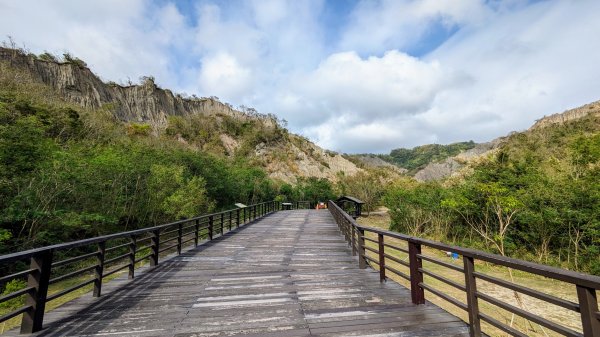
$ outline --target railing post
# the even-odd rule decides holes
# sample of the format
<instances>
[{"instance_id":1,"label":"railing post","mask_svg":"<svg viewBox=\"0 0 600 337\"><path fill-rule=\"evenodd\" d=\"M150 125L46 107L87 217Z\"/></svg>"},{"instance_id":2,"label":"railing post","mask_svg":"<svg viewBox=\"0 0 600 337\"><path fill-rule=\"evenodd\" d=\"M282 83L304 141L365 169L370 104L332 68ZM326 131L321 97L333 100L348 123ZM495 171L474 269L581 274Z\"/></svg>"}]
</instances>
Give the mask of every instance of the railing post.
<instances>
[{"instance_id":1,"label":"railing post","mask_svg":"<svg viewBox=\"0 0 600 337\"><path fill-rule=\"evenodd\" d=\"M581 318L583 331L585 337L600 336L600 315L597 315L598 310L598 303L595 289L582 286L576 285L578 299L580 307Z\"/></svg>"},{"instance_id":2,"label":"railing post","mask_svg":"<svg viewBox=\"0 0 600 337\"><path fill-rule=\"evenodd\" d=\"M356 234L356 230L354 226L352 224L351 228L352 236L351 240L353 241L351 242L352 248L352 256L356 256L357 255L356 242L356 237L355 239Z\"/></svg>"},{"instance_id":3,"label":"railing post","mask_svg":"<svg viewBox=\"0 0 600 337\"><path fill-rule=\"evenodd\" d=\"M211 214L209 217L209 226L208 228L209 240L213 240L213 217Z\"/></svg>"},{"instance_id":4,"label":"railing post","mask_svg":"<svg viewBox=\"0 0 600 337\"><path fill-rule=\"evenodd\" d=\"M152 250L152 254L150 260L150 266L156 266L158 265L159 257L160 235L160 229L159 229L152 231L153 235L151 239Z\"/></svg>"},{"instance_id":5,"label":"railing post","mask_svg":"<svg viewBox=\"0 0 600 337\"><path fill-rule=\"evenodd\" d=\"M179 255L181 254L182 246L183 227L183 223L179 223L181 224L178 224L177 239L177 254Z\"/></svg>"},{"instance_id":6,"label":"railing post","mask_svg":"<svg viewBox=\"0 0 600 337\"><path fill-rule=\"evenodd\" d=\"M199 236L199 219L197 219L195 220L194 235L194 246L196 247L198 246Z\"/></svg>"},{"instance_id":7,"label":"railing post","mask_svg":"<svg viewBox=\"0 0 600 337\"><path fill-rule=\"evenodd\" d=\"M221 213L220 216L220 231L222 237L224 233L224 213Z\"/></svg>"},{"instance_id":8,"label":"railing post","mask_svg":"<svg viewBox=\"0 0 600 337\"><path fill-rule=\"evenodd\" d=\"M463 256L464 269L465 277L465 282L467 305L468 310L467 311L469 322L470 337L477 337L481 336L481 326L479 316L478 300L476 296L476 278L473 273L475 272L474 257Z\"/></svg>"},{"instance_id":9,"label":"railing post","mask_svg":"<svg viewBox=\"0 0 600 337\"><path fill-rule=\"evenodd\" d=\"M23 314L20 331L22 334L29 333L33 333L41 330L43 325L44 314L47 295L50 277L52 260L52 250L45 250L31 257L30 262L30 268L35 270L28 275L28 287L33 287L34 289L26 295L26 304L32 307Z\"/></svg>"},{"instance_id":10,"label":"railing post","mask_svg":"<svg viewBox=\"0 0 600 337\"><path fill-rule=\"evenodd\" d=\"M240 211L239 207L236 211L236 228L239 228L240 224Z\"/></svg>"},{"instance_id":11,"label":"railing post","mask_svg":"<svg viewBox=\"0 0 600 337\"><path fill-rule=\"evenodd\" d=\"M229 211L228 216L229 214L228 230L231 231L232 229L232 211Z\"/></svg>"},{"instance_id":12,"label":"railing post","mask_svg":"<svg viewBox=\"0 0 600 337\"><path fill-rule=\"evenodd\" d=\"M345 231L346 233L346 237L348 244L348 246L351 246L351 228L352 224L348 221L346 225Z\"/></svg>"},{"instance_id":13,"label":"railing post","mask_svg":"<svg viewBox=\"0 0 600 337\"><path fill-rule=\"evenodd\" d=\"M133 234L130 238L129 253L129 264L128 277L129 279L133 279L135 275L135 259L137 247L137 242L136 238Z\"/></svg>"},{"instance_id":14,"label":"railing post","mask_svg":"<svg viewBox=\"0 0 600 337\"><path fill-rule=\"evenodd\" d=\"M358 228L358 248L359 264L359 268L361 269L365 269L366 267L365 254L365 244L364 235L365 237L364 229L360 228Z\"/></svg>"},{"instance_id":15,"label":"railing post","mask_svg":"<svg viewBox=\"0 0 600 337\"><path fill-rule=\"evenodd\" d=\"M424 290L419 284L423 282L423 273L418 269L422 269L422 260L416 256L421 254L421 244L410 240L408 241L409 251L410 277L411 285L411 296L413 304L425 304Z\"/></svg>"},{"instance_id":16,"label":"railing post","mask_svg":"<svg viewBox=\"0 0 600 337\"><path fill-rule=\"evenodd\" d=\"M378 248L379 262L379 266L380 282L382 282L386 281L385 259L384 252L384 238L383 234L378 234Z\"/></svg>"},{"instance_id":17,"label":"railing post","mask_svg":"<svg viewBox=\"0 0 600 337\"><path fill-rule=\"evenodd\" d=\"M105 250L106 243L107 242L103 241L98 243L97 264L95 270L95 277L94 282L93 297L97 297L101 296L102 282L104 265L105 255Z\"/></svg>"}]
</instances>

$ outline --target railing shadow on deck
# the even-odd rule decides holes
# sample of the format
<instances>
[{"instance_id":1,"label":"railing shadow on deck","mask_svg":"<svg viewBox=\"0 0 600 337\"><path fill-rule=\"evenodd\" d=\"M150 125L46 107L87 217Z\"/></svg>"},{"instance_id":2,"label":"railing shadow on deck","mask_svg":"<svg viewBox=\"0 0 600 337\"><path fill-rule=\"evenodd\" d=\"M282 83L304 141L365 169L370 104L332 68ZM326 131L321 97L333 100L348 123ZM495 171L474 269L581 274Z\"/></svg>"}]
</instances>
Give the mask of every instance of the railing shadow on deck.
<instances>
[{"instance_id":1,"label":"railing shadow on deck","mask_svg":"<svg viewBox=\"0 0 600 337\"><path fill-rule=\"evenodd\" d=\"M39 331L35 336L40 337L51 337L66 336L74 334L80 335L95 334L111 327L109 318L115 319L128 312L145 299L142 295L161 288L163 284L168 284L178 272L186 268L188 262L184 260L179 260L175 263L174 257L196 254L215 245L233 235L244 230L257 220L267 217L273 213L267 213L223 234L199 243L199 245L188 247L180 253L175 252L164 258L162 263L156 266L146 268L134 279L129 282L122 283L111 289L93 302L85 301L85 306L79 310L74 310L63 317L51 321L49 327Z\"/></svg>"},{"instance_id":2,"label":"railing shadow on deck","mask_svg":"<svg viewBox=\"0 0 600 337\"><path fill-rule=\"evenodd\" d=\"M386 273L390 272L410 282L412 302L417 305L425 303L425 290L467 312L470 336L482 336L481 320L512 336L527 336L523 332L503 323L479 310L479 302L483 301L533 322L564 336L600 337L600 315L596 290L600 289L600 277L571 271L465 248L450 245L398 233L360 225L348 214L333 201L328 201L328 208L352 250L353 255L358 255L359 268L366 268L369 263L376 265L379 270L381 283L387 279ZM532 313L479 291L476 280L484 281L580 314L583 334L556 322ZM577 302L570 301L483 273L476 270L475 261L481 261L518 270L571 284L576 288ZM463 260L462 267L442 261L436 258L422 253L422 246L446 252L452 252L461 256ZM424 274L462 292L466 295L466 304L424 282ZM448 269L464 274L464 284L456 282L444 276L423 268L423 261L427 261ZM394 244L390 238L406 242L405 248ZM405 254L408 258L408 262L392 255L398 253ZM368 237L364 233L371 233L377 236L377 241ZM390 265L401 265L406 273ZM369 257L367 252L375 253L376 258ZM372 243L369 247L366 242Z\"/></svg>"},{"instance_id":3,"label":"railing shadow on deck","mask_svg":"<svg viewBox=\"0 0 600 337\"><path fill-rule=\"evenodd\" d=\"M13 265L29 261L29 266L19 271L0 276L0 286L16 279L27 279L27 287L0 297L0 303L25 297L25 305L0 317L0 323L22 314L22 319L20 329L21 333L32 333L42 330L47 303L89 285L93 285L93 297L100 297L104 279L121 271L127 270L131 285L138 286L145 284L161 271L158 261L170 253L180 255L186 246L198 247L202 240L208 240L209 244L215 238L267 215L280 209L280 202L270 201L241 208L210 214L162 225L29 250L8 255L0 256L0 270L10 270ZM80 278L93 272L94 275L87 280L49 295L49 286L62 281ZM146 273L134 280L136 267L147 260L154 273ZM57 262L54 258L60 252L67 257ZM102 305L103 301L98 301L92 307L84 310L93 310L94 306Z\"/></svg>"}]
</instances>

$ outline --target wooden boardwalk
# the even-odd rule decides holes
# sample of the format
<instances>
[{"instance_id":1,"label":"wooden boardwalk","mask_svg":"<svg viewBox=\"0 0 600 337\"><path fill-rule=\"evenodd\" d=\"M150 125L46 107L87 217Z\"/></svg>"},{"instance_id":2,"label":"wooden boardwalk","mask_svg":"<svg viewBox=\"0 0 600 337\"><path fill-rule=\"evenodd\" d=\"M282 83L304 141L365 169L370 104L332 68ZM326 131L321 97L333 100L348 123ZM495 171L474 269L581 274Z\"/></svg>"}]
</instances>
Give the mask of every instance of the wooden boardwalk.
<instances>
[{"instance_id":1,"label":"wooden boardwalk","mask_svg":"<svg viewBox=\"0 0 600 337\"><path fill-rule=\"evenodd\" d=\"M102 298L84 296L48 314L45 321L45 329L32 336L170 336L185 337L224 336L370 336L376 337L411 336L468 336L467 324L430 303L418 306L411 304L410 291L391 281L380 283L378 272L368 269L361 270L328 210L295 210L276 212L213 241L162 262L159 266L140 275L131 281L120 279L106 283ZM18 336L15 331L8 336Z\"/></svg>"}]
</instances>

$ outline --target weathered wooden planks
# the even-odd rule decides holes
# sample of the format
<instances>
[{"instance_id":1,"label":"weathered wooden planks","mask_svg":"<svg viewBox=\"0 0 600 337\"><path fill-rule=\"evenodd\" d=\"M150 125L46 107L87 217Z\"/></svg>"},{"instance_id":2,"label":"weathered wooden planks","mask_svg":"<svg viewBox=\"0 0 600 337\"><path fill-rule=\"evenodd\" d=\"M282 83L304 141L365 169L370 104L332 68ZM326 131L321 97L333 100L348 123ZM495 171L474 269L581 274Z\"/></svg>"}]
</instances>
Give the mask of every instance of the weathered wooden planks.
<instances>
[{"instance_id":1,"label":"weathered wooden planks","mask_svg":"<svg viewBox=\"0 0 600 337\"><path fill-rule=\"evenodd\" d=\"M328 211L296 210L279 212L169 260L129 281L121 279L106 284L101 298L93 299L87 296L74 301L46 315L46 329L34 336L175 336L179 337L232 336L421 336L468 336L466 324L436 306L429 304L417 306L412 304L408 290L392 282L379 283L379 273L369 269L361 270Z\"/></svg>"}]
</instances>

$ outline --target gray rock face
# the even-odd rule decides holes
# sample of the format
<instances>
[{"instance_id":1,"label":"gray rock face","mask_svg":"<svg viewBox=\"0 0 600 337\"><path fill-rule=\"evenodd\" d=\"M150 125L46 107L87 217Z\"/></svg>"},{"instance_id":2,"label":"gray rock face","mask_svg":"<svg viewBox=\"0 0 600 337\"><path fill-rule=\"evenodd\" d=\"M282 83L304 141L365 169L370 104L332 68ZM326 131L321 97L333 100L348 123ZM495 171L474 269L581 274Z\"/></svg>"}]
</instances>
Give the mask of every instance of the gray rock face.
<instances>
[{"instance_id":1,"label":"gray rock face","mask_svg":"<svg viewBox=\"0 0 600 337\"><path fill-rule=\"evenodd\" d=\"M421 170L417 172L414 176L416 180L421 181L441 180L442 179L449 176L463 167L463 165L461 164L452 157L445 160L439 163L431 163Z\"/></svg>"},{"instance_id":2,"label":"gray rock face","mask_svg":"<svg viewBox=\"0 0 600 337\"><path fill-rule=\"evenodd\" d=\"M34 79L39 80L57 90L64 98L85 108L96 109L106 104L114 104L116 118L121 120L148 123L154 126L164 126L169 115L180 116L199 114L213 115L218 114L233 116L237 118L249 118L249 116L218 101L209 98L189 99L174 94L169 90L158 88L152 79L148 78L140 85L123 86L112 83L106 84L86 67L71 63L62 63L46 61L5 48L0 48L0 60L7 61L14 66L28 71Z\"/></svg>"},{"instance_id":3,"label":"gray rock face","mask_svg":"<svg viewBox=\"0 0 600 337\"><path fill-rule=\"evenodd\" d=\"M226 115L241 121L258 119L268 127L274 127L276 121L269 117L264 118L260 115L242 112L234 109L229 105L210 98L185 98L179 95L175 95L169 90L158 88L151 78L146 78L141 85L122 86L114 83L105 83L88 68L83 65L70 62L57 62L41 60L32 55L27 55L17 50L0 48L0 61L10 63L12 67L24 70L35 80L46 84L54 89L67 100L88 109L97 109L106 104L114 105L114 115L120 120L124 121L150 124L154 129L166 126L168 116L182 116L199 115L218 116ZM300 149L290 141L268 146L262 143L257 146L253 155L265 162L265 167L272 178L280 179L286 182L295 183L298 177L315 177L335 180L339 171L350 176L362 170L338 154L329 153L307 140L302 142L304 149ZM232 155L240 146L239 140L223 133L219 136L227 155ZM180 142L186 142L181 137Z\"/></svg>"},{"instance_id":4,"label":"gray rock face","mask_svg":"<svg viewBox=\"0 0 600 337\"><path fill-rule=\"evenodd\" d=\"M369 167L386 167L398 172L399 173L403 173L407 172L407 170L387 162L382 159L378 157L369 155L364 155L366 156L357 156L356 158Z\"/></svg>"},{"instance_id":5,"label":"gray rock face","mask_svg":"<svg viewBox=\"0 0 600 337\"><path fill-rule=\"evenodd\" d=\"M477 144L474 148L464 151L453 157L448 158L438 163L431 163L414 175L415 179L419 181L425 181L440 180L451 176L455 173L459 171L468 163L484 156L500 146L503 138L497 138L490 142Z\"/></svg>"},{"instance_id":6,"label":"gray rock face","mask_svg":"<svg viewBox=\"0 0 600 337\"><path fill-rule=\"evenodd\" d=\"M595 101L597 102L590 103L574 109L568 110L562 113L558 113L546 116L536 121L536 123L529 130L546 127L553 124L561 124L569 121L578 119L583 118L589 115L600 115L600 101Z\"/></svg>"}]
</instances>

